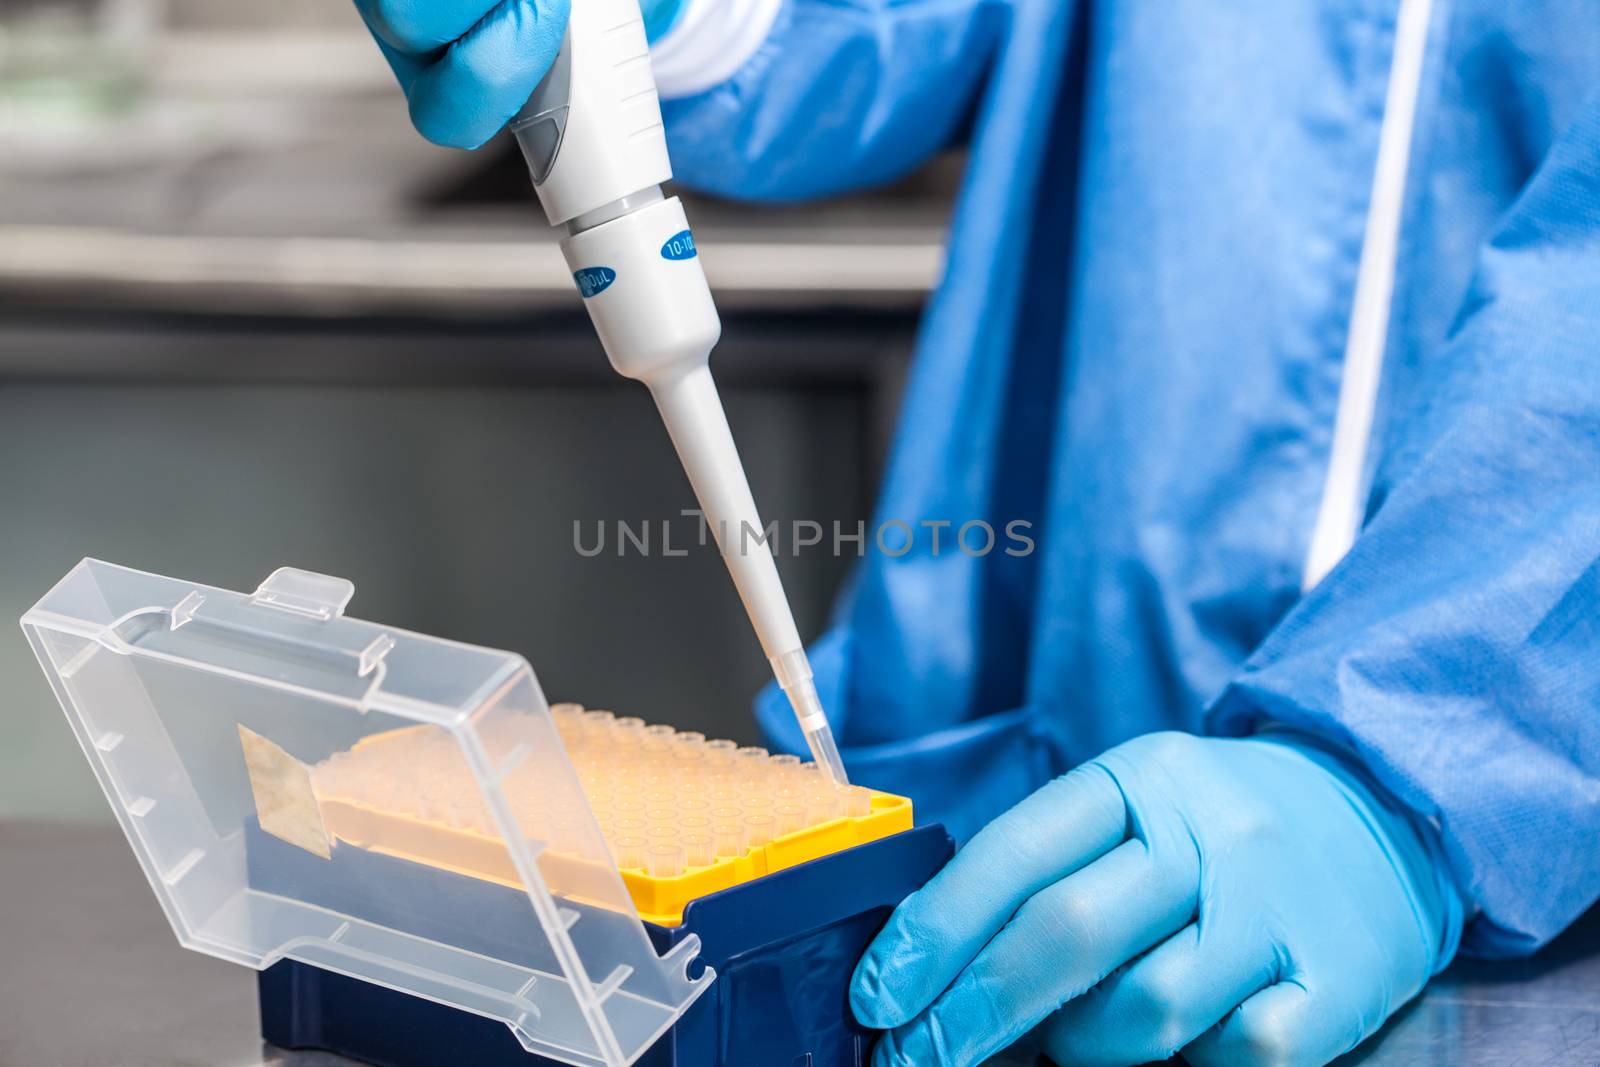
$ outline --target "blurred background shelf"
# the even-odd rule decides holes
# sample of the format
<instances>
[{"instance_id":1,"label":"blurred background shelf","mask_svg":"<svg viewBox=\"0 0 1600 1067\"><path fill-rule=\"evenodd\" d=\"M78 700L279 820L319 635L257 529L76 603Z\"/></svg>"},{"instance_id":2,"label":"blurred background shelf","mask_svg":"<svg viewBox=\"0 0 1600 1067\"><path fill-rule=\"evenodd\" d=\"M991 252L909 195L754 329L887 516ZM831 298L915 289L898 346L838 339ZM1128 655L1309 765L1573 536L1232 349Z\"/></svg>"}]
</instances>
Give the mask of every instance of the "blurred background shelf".
<instances>
[{"instance_id":1,"label":"blurred background shelf","mask_svg":"<svg viewBox=\"0 0 1600 1067\"><path fill-rule=\"evenodd\" d=\"M0 199L0 294L67 303L91 286L101 302L172 309L320 314L422 309L442 313L569 306L570 279L533 199L521 158L504 134L473 153L430 146L412 131L395 81L349 5L270 5L271 15L230 0L204 5L152 0L0 0ZM889 188L815 205L740 205L685 193L713 284L728 307L858 307L915 312L942 269L942 236L961 161L953 156Z\"/></svg>"}]
</instances>

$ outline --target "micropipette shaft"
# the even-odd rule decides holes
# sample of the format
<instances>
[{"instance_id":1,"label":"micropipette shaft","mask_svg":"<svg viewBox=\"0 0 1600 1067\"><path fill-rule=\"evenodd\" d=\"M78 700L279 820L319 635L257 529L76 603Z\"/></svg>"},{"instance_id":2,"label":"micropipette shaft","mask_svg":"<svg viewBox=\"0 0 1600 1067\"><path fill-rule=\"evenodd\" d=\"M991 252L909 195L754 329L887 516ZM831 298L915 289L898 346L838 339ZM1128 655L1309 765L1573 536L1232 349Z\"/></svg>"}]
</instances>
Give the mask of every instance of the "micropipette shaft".
<instances>
[{"instance_id":1,"label":"micropipette shaft","mask_svg":"<svg viewBox=\"0 0 1600 1067\"><path fill-rule=\"evenodd\" d=\"M774 673L788 698L818 766L840 784L847 782L774 561L708 365L710 351L720 337L720 323L680 201L659 190L671 174L659 104L648 60L649 48L636 0L586 0L572 5L565 39L555 63L509 126L526 158L536 190L551 224L567 230L561 247L610 362L619 373L645 383L651 391Z\"/></svg>"},{"instance_id":2,"label":"micropipette shaft","mask_svg":"<svg viewBox=\"0 0 1600 1067\"><path fill-rule=\"evenodd\" d=\"M819 699L808 660L802 644L709 367L703 362L678 373L647 382L748 614L781 688L789 701L817 765L840 785L848 779Z\"/></svg>"}]
</instances>

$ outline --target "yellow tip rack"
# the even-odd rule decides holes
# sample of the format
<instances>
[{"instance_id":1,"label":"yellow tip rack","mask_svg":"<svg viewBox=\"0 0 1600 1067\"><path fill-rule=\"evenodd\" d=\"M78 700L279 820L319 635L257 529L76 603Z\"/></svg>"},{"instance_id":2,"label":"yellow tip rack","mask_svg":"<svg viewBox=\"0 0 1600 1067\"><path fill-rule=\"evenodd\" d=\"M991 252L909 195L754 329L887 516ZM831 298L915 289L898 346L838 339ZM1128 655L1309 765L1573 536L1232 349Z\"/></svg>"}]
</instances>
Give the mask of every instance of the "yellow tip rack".
<instances>
[{"instance_id":1,"label":"yellow tip rack","mask_svg":"<svg viewBox=\"0 0 1600 1067\"><path fill-rule=\"evenodd\" d=\"M771 873L911 828L914 816L909 799L857 787L837 788L810 763L662 726L565 703L551 708L559 734L584 791L588 812L561 808L532 782L507 794L517 819L554 828L551 861L567 851L563 830L578 837L590 817L600 831L642 919L660 925L678 925L690 901ZM451 741L441 732L423 727L375 735L317 765L313 776L329 834L350 844L488 880L516 885L516 877L473 781L451 757Z\"/></svg>"}]
</instances>

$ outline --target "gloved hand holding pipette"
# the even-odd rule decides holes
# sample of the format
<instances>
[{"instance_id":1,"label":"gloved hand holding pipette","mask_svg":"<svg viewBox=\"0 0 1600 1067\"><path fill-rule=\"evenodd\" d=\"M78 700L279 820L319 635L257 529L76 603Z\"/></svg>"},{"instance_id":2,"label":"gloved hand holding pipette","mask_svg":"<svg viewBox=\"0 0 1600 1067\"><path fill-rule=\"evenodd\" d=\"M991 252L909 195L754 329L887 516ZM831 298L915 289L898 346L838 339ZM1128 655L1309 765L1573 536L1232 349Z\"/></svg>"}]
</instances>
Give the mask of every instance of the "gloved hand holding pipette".
<instances>
[{"instance_id":1,"label":"gloved hand holding pipette","mask_svg":"<svg viewBox=\"0 0 1600 1067\"><path fill-rule=\"evenodd\" d=\"M566 1L362 0L359 6L404 86L418 130L441 143L475 147L509 121L551 225L566 228L561 246L609 359L619 373L643 382L651 391L770 664L818 765L839 785L847 781L777 569L708 365L710 351L720 337L720 323L681 204L660 192L671 171L651 68L645 17L635 0L585 0L574 10ZM677 4L658 0L648 11L652 22L669 23Z\"/></svg>"},{"instance_id":2,"label":"gloved hand holding pipette","mask_svg":"<svg viewBox=\"0 0 1600 1067\"><path fill-rule=\"evenodd\" d=\"M356 0L356 5L408 98L412 120L419 132L433 142L450 147L476 148L500 131L525 102L555 60L565 33L572 0ZM678 14L684 0L644 0L639 5L648 37L653 39L669 27Z\"/></svg>"}]
</instances>

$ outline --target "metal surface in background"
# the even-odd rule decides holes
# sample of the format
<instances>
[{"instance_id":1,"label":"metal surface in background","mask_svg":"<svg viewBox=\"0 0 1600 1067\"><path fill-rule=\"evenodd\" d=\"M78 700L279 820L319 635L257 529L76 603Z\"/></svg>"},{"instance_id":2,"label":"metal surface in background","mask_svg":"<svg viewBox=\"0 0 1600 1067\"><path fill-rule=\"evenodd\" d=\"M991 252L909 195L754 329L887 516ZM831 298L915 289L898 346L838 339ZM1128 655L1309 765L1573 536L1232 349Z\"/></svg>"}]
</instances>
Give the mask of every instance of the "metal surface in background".
<instances>
[{"instance_id":1,"label":"metal surface in background","mask_svg":"<svg viewBox=\"0 0 1600 1067\"><path fill-rule=\"evenodd\" d=\"M258 1036L254 972L179 948L121 833L113 828L0 822L0 945L0 1064L17 1067L347 1067L353 1062L321 1053L293 1053L263 1045ZM1595 910L1532 960L1493 965L1459 961L1369 1043L1338 1062L1343 1067L1592 1067L1600 1062L1600 910ZM994 1064L1022 1065L1032 1061L1007 1055Z\"/></svg>"},{"instance_id":2,"label":"metal surface in background","mask_svg":"<svg viewBox=\"0 0 1600 1067\"><path fill-rule=\"evenodd\" d=\"M527 308L570 304L573 287L570 271L553 243L509 230L505 239L381 238L300 236L144 234L109 228L0 226L0 285L46 298L71 285L93 285L118 302L204 303L253 309L296 307L302 311L383 308L408 300L429 307ZM720 240L701 231L706 275L724 307L809 304L820 300L842 307L916 306L936 282L944 264L941 245L902 240L833 242L763 239L752 235Z\"/></svg>"}]
</instances>

